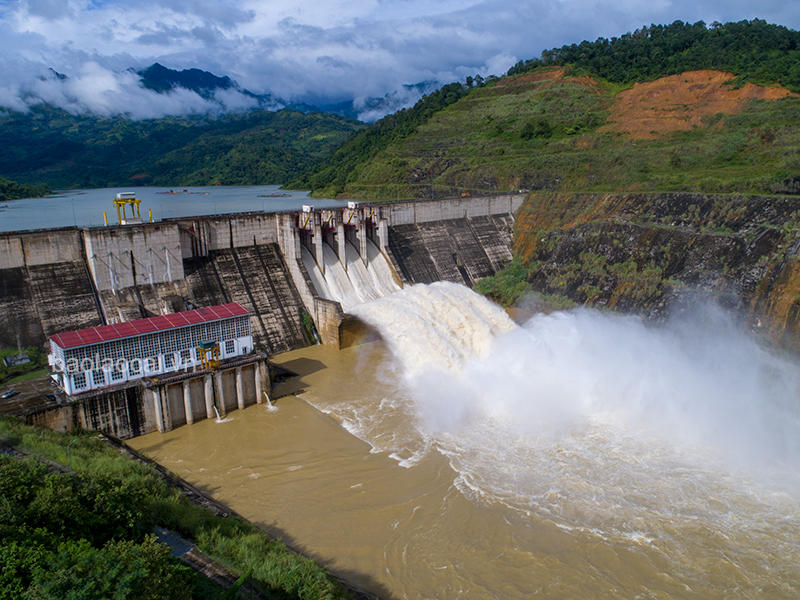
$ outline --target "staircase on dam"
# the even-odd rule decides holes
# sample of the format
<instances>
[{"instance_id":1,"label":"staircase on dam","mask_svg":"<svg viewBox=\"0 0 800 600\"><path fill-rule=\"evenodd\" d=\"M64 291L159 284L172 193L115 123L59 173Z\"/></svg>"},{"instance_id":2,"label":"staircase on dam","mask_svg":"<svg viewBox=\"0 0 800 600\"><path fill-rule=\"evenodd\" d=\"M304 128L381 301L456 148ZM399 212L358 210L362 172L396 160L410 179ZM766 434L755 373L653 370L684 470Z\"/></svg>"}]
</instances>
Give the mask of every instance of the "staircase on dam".
<instances>
[{"instance_id":1,"label":"staircase on dam","mask_svg":"<svg viewBox=\"0 0 800 600\"><path fill-rule=\"evenodd\" d=\"M152 284L138 284L118 290L113 291L105 290L98 293L106 316L106 320L110 323L122 322L155 316L161 314L182 311L188 309L183 299L185 288L179 283L160 282Z\"/></svg>"}]
</instances>

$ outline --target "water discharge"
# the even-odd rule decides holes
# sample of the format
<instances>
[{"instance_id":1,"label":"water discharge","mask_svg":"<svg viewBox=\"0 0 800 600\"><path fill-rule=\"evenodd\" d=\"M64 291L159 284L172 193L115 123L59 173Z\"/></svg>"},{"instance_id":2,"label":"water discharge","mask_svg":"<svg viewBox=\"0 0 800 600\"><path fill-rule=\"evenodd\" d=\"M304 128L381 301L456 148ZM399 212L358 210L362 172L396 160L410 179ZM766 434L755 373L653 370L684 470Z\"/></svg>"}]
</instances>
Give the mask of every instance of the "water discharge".
<instances>
[{"instance_id":1,"label":"water discharge","mask_svg":"<svg viewBox=\"0 0 800 600\"><path fill-rule=\"evenodd\" d=\"M463 287L441 283L407 288L398 293L352 307L350 311L379 328L385 340L338 352L318 346L275 358L302 375L303 401L283 397L280 412L267 418L249 408L227 428L226 438L202 423L131 441L251 518L284 533L369 589L399 598L612 598L794 598L800 595L800 375L797 364L765 350L713 308L663 327L648 327L638 319L584 311L539 315L517 327L498 309Z\"/></svg>"},{"instance_id":2,"label":"water discharge","mask_svg":"<svg viewBox=\"0 0 800 600\"><path fill-rule=\"evenodd\" d=\"M324 273L309 250L304 245L301 251L305 267L317 291L321 297L339 302L346 313L356 306L368 301L377 299L397 291L401 288L395 283L391 270L385 257L371 241L367 240L367 251L368 261L364 261L350 242L345 242L345 255L343 263L332 248L327 243L322 243Z\"/></svg>"}]
</instances>

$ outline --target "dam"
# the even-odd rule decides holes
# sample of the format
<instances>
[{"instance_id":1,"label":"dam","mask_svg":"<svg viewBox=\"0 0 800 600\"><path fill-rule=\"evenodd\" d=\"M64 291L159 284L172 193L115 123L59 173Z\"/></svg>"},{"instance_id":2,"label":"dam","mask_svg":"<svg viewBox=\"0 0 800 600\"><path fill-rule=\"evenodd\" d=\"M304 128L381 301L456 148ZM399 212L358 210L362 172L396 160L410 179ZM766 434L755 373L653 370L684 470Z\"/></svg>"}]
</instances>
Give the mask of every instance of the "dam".
<instances>
[{"instance_id":1,"label":"dam","mask_svg":"<svg viewBox=\"0 0 800 600\"><path fill-rule=\"evenodd\" d=\"M302 212L183 219L150 226L136 237L128 229L64 230L75 238L44 262L37 231L7 236L19 296L64 302L58 311L3 295L8 310L28 310L30 334L45 340L59 330L166 315L198 307L236 303L250 314L251 332L265 369L284 368L300 376L276 386L283 396L271 410L257 402L254 364L224 364L219 378L229 412L221 419L208 416L203 374L187 373L187 380L155 380L151 386L107 393L70 405L72 423L94 422L131 439L127 442L245 516L324 562L332 570L381 598L681 598L690 600L731 598L796 598L800 590L800 447L798 443L800 373L795 362L763 348L711 308L656 327L632 317L586 310L540 314L519 325L466 287L509 258L516 196L492 198ZM73 273L80 281L74 298L56 289L54 271ZM365 322L382 334L374 343L353 344ZM375 278L397 293L368 299ZM27 416L45 424L50 417L44 412ZM264 276L269 255L277 268ZM300 400L289 393L307 387Z\"/></svg>"},{"instance_id":2,"label":"dam","mask_svg":"<svg viewBox=\"0 0 800 600\"><path fill-rule=\"evenodd\" d=\"M522 193L438 201L363 205L277 213L254 213L168 219L155 223L82 228L72 227L0 234L0 344L11 345L19 334L22 344L40 346L59 333L124 323L213 306L237 304L249 312L254 350L260 357L260 366L245 368L244 380L235 365L231 374L221 376L220 396L236 399L221 401L220 410L261 402L261 381L268 381L267 357L320 342L337 349L347 347L364 335L364 323L347 312L354 305L412 284L448 281L467 285L500 269L512 256L514 213L525 199ZM207 418L205 384L193 379L187 382L167 381L152 394L141 387L122 387L75 396L69 406L29 411L29 421L65 430L73 426L102 429L122 439Z\"/></svg>"}]
</instances>

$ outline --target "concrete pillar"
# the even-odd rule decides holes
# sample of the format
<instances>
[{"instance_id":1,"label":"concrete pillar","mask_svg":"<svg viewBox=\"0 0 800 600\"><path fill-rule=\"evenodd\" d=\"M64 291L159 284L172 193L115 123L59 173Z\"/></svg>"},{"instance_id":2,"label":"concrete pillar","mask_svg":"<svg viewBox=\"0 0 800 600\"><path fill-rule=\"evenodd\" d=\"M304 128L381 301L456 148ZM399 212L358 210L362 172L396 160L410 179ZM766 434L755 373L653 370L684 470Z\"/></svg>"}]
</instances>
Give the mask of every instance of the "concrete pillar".
<instances>
[{"instance_id":1,"label":"concrete pillar","mask_svg":"<svg viewBox=\"0 0 800 600\"><path fill-rule=\"evenodd\" d=\"M340 261L344 267L345 271L347 270L346 249L346 244L345 229L343 224L339 223L337 226L336 235L338 247L338 253Z\"/></svg>"},{"instance_id":2,"label":"concrete pillar","mask_svg":"<svg viewBox=\"0 0 800 600\"><path fill-rule=\"evenodd\" d=\"M256 401L259 405L263 403L263 394L262 371L262 362L255 362L254 369L254 381L255 387Z\"/></svg>"},{"instance_id":3,"label":"concrete pillar","mask_svg":"<svg viewBox=\"0 0 800 600\"><path fill-rule=\"evenodd\" d=\"M153 403L154 405L156 422L157 428L160 433L163 433L165 429L164 427L162 407L161 403L161 399L160 388L154 388L150 390L152 397Z\"/></svg>"},{"instance_id":4,"label":"concrete pillar","mask_svg":"<svg viewBox=\"0 0 800 600\"><path fill-rule=\"evenodd\" d=\"M159 388L162 402L163 420L164 431L171 431L174 427L171 412L171 405L168 390L168 386L164 385Z\"/></svg>"},{"instance_id":5,"label":"concrete pillar","mask_svg":"<svg viewBox=\"0 0 800 600\"><path fill-rule=\"evenodd\" d=\"M382 252L386 252L388 247L388 221L385 219L381 219L378 225L378 229L377 234L378 235L379 247Z\"/></svg>"},{"instance_id":6,"label":"concrete pillar","mask_svg":"<svg viewBox=\"0 0 800 600\"><path fill-rule=\"evenodd\" d=\"M224 398L222 375L220 371L215 371L213 375L214 380L216 389L217 407L219 411L220 417L224 418L227 414L227 411Z\"/></svg>"},{"instance_id":7,"label":"concrete pillar","mask_svg":"<svg viewBox=\"0 0 800 600\"><path fill-rule=\"evenodd\" d=\"M204 394L207 416L208 419L216 418L214 407L213 388L212 377L210 374L206 374L203 379L204 381Z\"/></svg>"},{"instance_id":8,"label":"concrete pillar","mask_svg":"<svg viewBox=\"0 0 800 600\"><path fill-rule=\"evenodd\" d=\"M357 236L359 241L359 251L361 258L365 265L369 264L368 263L367 242L367 232L366 221L361 221L358 228L357 232Z\"/></svg>"},{"instance_id":9,"label":"concrete pillar","mask_svg":"<svg viewBox=\"0 0 800 600\"><path fill-rule=\"evenodd\" d=\"M316 214L312 214L314 237L315 257L318 265L323 275L325 275L325 269L323 247L322 230Z\"/></svg>"},{"instance_id":10,"label":"concrete pillar","mask_svg":"<svg viewBox=\"0 0 800 600\"><path fill-rule=\"evenodd\" d=\"M190 393L190 389L189 380L185 380L182 382L183 390L183 395L186 421L188 425L193 424L194 420L193 411Z\"/></svg>"},{"instance_id":11,"label":"concrete pillar","mask_svg":"<svg viewBox=\"0 0 800 600\"><path fill-rule=\"evenodd\" d=\"M236 386L237 402L239 410L243 410L245 407L244 390L243 385L242 366L235 368Z\"/></svg>"}]
</instances>

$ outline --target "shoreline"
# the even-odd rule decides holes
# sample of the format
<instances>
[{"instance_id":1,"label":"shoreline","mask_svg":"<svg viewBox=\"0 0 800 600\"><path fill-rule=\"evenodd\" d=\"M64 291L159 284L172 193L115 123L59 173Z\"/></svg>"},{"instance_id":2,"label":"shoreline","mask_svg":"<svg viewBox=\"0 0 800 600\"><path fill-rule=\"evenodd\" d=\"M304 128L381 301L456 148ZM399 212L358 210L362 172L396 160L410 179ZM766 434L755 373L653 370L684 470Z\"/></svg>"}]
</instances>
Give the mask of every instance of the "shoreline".
<instances>
[{"instance_id":1,"label":"shoreline","mask_svg":"<svg viewBox=\"0 0 800 600\"><path fill-rule=\"evenodd\" d=\"M270 539L281 542L290 552L314 561L331 574L346 590L356 600L382 600L377 596L366 591L319 562L316 558L309 556L285 541L276 537L266 528L246 518L216 499L200 490L159 463L140 452L128 446L125 442L105 433L100 432L100 437L113 448L131 459L153 467L169 486L178 489L193 504L212 512L217 516L225 518L235 517L247 522L267 535Z\"/></svg>"}]
</instances>

